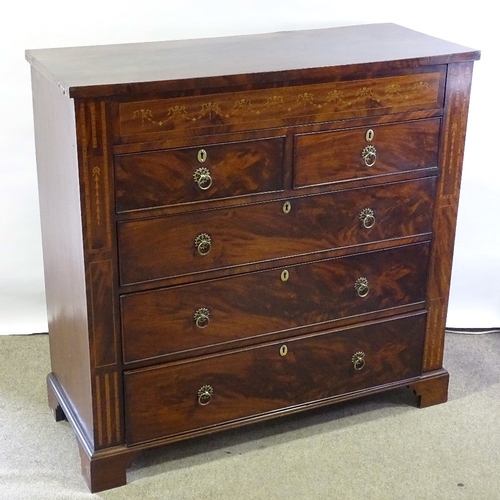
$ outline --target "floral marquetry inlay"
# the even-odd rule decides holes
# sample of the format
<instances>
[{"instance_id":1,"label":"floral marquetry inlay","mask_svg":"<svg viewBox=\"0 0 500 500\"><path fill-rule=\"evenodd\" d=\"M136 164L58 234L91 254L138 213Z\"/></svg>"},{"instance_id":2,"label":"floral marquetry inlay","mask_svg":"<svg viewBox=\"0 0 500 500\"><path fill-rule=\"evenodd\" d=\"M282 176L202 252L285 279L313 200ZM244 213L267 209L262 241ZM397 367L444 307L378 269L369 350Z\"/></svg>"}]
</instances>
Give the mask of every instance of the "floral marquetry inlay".
<instances>
[{"instance_id":1,"label":"floral marquetry inlay","mask_svg":"<svg viewBox=\"0 0 500 500\"><path fill-rule=\"evenodd\" d=\"M92 170L92 173L94 181L94 189L95 207L96 221L99 226L101 222L101 212L100 205L101 207L100 194L100 186L101 170L99 166L95 166Z\"/></svg>"},{"instance_id":2,"label":"floral marquetry inlay","mask_svg":"<svg viewBox=\"0 0 500 500\"><path fill-rule=\"evenodd\" d=\"M181 130L192 128L222 126L244 128L247 123L253 127L257 121L266 122L266 126L274 124L287 124L286 120L306 117L301 121L328 119L333 114L353 111L361 115L365 112L397 112L410 109L430 109L442 106L442 82L445 74L441 71L432 73L414 74L383 78L326 83L313 85L291 86L275 89L250 90L245 92L214 94L208 96L198 96L120 104L120 123L122 136L149 132Z\"/></svg>"}]
</instances>

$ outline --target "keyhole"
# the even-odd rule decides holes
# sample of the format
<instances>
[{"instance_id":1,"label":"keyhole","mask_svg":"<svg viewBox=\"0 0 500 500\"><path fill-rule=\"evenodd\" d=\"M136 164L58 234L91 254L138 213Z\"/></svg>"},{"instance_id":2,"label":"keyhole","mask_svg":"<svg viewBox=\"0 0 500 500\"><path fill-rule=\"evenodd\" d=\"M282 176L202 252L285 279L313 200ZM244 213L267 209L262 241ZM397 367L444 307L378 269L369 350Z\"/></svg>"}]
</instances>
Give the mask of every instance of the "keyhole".
<instances>
[{"instance_id":1,"label":"keyhole","mask_svg":"<svg viewBox=\"0 0 500 500\"><path fill-rule=\"evenodd\" d=\"M282 345L280 348L279 353L280 351L280 356L282 356L283 357L287 355L288 351L288 349L286 345Z\"/></svg>"},{"instance_id":2,"label":"keyhole","mask_svg":"<svg viewBox=\"0 0 500 500\"><path fill-rule=\"evenodd\" d=\"M372 141L374 137L374 133L373 129L368 129L365 136L366 140L366 141L370 142Z\"/></svg>"},{"instance_id":3,"label":"keyhole","mask_svg":"<svg viewBox=\"0 0 500 500\"><path fill-rule=\"evenodd\" d=\"M200 163L204 163L206 160L208 155L207 154L206 150L202 149L201 149L198 151L197 158Z\"/></svg>"},{"instance_id":4,"label":"keyhole","mask_svg":"<svg viewBox=\"0 0 500 500\"><path fill-rule=\"evenodd\" d=\"M281 281L286 282L289 278L289 271L285 269L285 270L282 271L281 276Z\"/></svg>"},{"instance_id":5,"label":"keyhole","mask_svg":"<svg viewBox=\"0 0 500 500\"><path fill-rule=\"evenodd\" d=\"M288 201L283 204L283 211L286 215L287 214L291 211L291 203Z\"/></svg>"}]
</instances>

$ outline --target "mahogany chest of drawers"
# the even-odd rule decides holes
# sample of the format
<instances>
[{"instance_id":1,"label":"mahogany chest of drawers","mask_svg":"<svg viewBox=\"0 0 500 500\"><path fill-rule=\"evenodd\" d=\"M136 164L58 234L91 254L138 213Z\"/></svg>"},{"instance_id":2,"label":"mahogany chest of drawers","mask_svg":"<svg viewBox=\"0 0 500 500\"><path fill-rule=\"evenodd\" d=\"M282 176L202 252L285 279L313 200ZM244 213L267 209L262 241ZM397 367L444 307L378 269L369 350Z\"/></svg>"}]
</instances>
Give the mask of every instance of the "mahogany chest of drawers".
<instances>
[{"instance_id":1,"label":"mahogany chest of drawers","mask_svg":"<svg viewBox=\"0 0 500 500\"><path fill-rule=\"evenodd\" d=\"M93 492L126 483L126 470L138 453L148 448L403 386L414 389L420 407L447 400L448 374L442 365L444 333L472 67L480 52L388 24L201 40L27 51L31 65L52 371L48 377L49 403L57 419L67 418L76 432L84 476Z\"/></svg>"}]
</instances>

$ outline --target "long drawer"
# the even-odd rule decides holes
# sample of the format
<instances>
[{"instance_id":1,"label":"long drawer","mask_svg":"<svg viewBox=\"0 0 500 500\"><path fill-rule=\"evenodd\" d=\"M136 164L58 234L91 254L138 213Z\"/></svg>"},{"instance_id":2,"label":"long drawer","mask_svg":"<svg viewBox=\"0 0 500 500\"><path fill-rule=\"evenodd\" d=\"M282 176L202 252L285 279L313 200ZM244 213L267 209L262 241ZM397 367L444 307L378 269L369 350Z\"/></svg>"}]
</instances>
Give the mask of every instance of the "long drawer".
<instances>
[{"instance_id":1,"label":"long drawer","mask_svg":"<svg viewBox=\"0 0 500 500\"><path fill-rule=\"evenodd\" d=\"M429 242L386 250L304 264L154 291L126 295L121 297L121 318L124 361L130 362L208 346L227 344L233 341L333 321L337 319L414 304L424 305L425 297L425 283L429 250Z\"/></svg>"},{"instance_id":2,"label":"long drawer","mask_svg":"<svg viewBox=\"0 0 500 500\"><path fill-rule=\"evenodd\" d=\"M276 138L235 142L205 146L116 155L114 160L115 170L116 206L118 212L216 199L249 194L283 190L283 160L284 138Z\"/></svg>"},{"instance_id":3,"label":"long drawer","mask_svg":"<svg viewBox=\"0 0 500 500\"><path fill-rule=\"evenodd\" d=\"M436 167L438 163L438 152L440 125L440 118L420 120L392 124L317 133L302 134L295 136L294 186L298 187L385 175L401 172Z\"/></svg>"},{"instance_id":4,"label":"long drawer","mask_svg":"<svg viewBox=\"0 0 500 500\"><path fill-rule=\"evenodd\" d=\"M292 85L209 95L199 95L165 99L131 102L125 102L119 105L119 133L122 140L139 135L175 137L190 135L201 135L209 131L213 133L240 130L253 130L277 126L326 121L347 116L369 116L418 110L437 109L443 107L443 94L446 71L444 65L430 72L401 74L401 75L303 85Z\"/></svg>"},{"instance_id":5,"label":"long drawer","mask_svg":"<svg viewBox=\"0 0 500 500\"><path fill-rule=\"evenodd\" d=\"M231 208L202 211L194 213L123 222L118 224L118 236L120 280L123 285L229 267L318 252L365 243L422 234L430 233L436 180L435 176L411 181L310 196L292 198L286 202L278 201L259 203Z\"/></svg>"},{"instance_id":6,"label":"long drawer","mask_svg":"<svg viewBox=\"0 0 500 500\"><path fill-rule=\"evenodd\" d=\"M220 354L157 367L124 372L126 441L129 445L232 422L280 410L295 409L301 405L318 403L339 395L410 379L421 374L423 342L425 327L425 313L340 331L335 331L288 340L284 343L272 343L225 354Z\"/></svg>"}]
</instances>

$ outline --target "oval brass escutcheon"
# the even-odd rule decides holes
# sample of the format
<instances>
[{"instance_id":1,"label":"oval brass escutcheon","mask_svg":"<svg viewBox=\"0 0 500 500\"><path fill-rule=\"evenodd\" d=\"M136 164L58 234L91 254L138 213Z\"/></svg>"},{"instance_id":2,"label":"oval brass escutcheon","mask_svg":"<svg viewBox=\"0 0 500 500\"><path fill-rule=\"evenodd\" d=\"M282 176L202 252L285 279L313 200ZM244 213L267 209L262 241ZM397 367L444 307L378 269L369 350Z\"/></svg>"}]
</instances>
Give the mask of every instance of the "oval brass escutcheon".
<instances>
[{"instance_id":1,"label":"oval brass escutcheon","mask_svg":"<svg viewBox=\"0 0 500 500\"><path fill-rule=\"evenodd\" d=\"M283 211L286 215L287 214L291 211L291 203L288 201L283 204Z\"/></svg>"},{"instance_id":2,"label":"oval brass escutcheon","mask_svg":"<svg viewBox=\"0 0 500 500\"><path fill-rule=\"evenodd\" d=\"M206 150L202 149L200 149L197 154L197 158L200 163L204 163L207 159L208 154L207 154Z\"/></svg>"},{"instance_id":3,"label":"oval brass escutcheon","mask_svg":"<svg viewBox=\"0 0 500 500\"><path fill-rule=\"evenodd\" d=\"M282 282L286 282L289 278L289 271L286 269L284 269L281 273L281 280Z\"/></svg>"},{"instance_id":4,"label":"oval brass escutcheon","mask_svg":"<svg viewBox=\"0 0 500 500\"><path fill-rule=\"evenodd\" d=\"M280 348L279 352L282 357L286 356L288 352L288 348L287 345L283 344Z\"/></svg>"},{"instance_id":5,"label":"oval brass escutcheon","mask_svg":"<svg viewBox=\"0 0 500 500\"><path fill-rule=\"evenodd\" d=\"M365 135L365 137L366 141L371 142L374 138L374 133L373 129L368 129Z\"/></svg>"}]
</instances>

